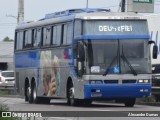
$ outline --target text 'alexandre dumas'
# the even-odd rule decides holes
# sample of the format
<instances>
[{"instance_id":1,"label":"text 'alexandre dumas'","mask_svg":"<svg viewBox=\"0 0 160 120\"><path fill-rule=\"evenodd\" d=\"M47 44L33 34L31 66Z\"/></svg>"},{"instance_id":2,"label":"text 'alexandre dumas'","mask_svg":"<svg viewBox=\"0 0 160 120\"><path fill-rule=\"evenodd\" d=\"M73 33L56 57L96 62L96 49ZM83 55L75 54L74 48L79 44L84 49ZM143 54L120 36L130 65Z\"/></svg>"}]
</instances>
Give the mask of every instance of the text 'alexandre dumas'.
<instances>
[{"instance_id":1,"label":"text 'alexandre dumas'","mask_svg":"<svg viewBox=\"0 0 160 120\"><path fill-rule=\"evenodd\" d=\"M131 32L132 30L132 25L124 25L115 27L113 26L108 25L104 26L99 25L99 31L102 32Z\"/></svg>"}]
</instances>

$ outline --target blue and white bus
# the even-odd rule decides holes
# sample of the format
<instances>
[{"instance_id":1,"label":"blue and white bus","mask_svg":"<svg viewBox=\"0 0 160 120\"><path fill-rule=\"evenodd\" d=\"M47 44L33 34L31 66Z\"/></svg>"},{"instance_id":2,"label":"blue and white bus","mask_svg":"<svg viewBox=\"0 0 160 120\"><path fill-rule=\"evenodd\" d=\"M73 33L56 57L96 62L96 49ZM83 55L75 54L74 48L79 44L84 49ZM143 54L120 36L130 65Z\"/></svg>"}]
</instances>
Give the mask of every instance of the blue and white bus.
<instances>
[{"instance_id":1,"label":"blue and white bus","mask_svg":"<svg viewBox=\"0 0 160 120\"><path fill-rule=\"evenodd\" d=\"M113 13L105 9L71 9L65 11L48 14L42 19L35 22L24 23L17 26L15 33L15 63L16 83L19 94L25 97L25 101L29 101L29 103L49 103L51 99L63 98L67 98L69 105L90 104L94 100L116 100L125 104L125 106L134 106L136 98L147 97L151 95L151 68L150 45L154 41L149 41L150 38L148 30L147 20L133 13ZM155 49L153 53L153 57L156 58L156 46L154 46Z\"/></svg>"}]
</instances>

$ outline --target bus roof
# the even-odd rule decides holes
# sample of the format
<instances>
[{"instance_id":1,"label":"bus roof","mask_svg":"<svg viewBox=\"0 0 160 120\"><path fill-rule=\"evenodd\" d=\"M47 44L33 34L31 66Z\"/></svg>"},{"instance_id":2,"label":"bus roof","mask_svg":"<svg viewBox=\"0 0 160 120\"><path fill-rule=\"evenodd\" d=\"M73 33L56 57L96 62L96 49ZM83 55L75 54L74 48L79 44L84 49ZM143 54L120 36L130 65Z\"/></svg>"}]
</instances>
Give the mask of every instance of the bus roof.
<instances>
[{"instance_id":1,"label":"bus roof","mask_svg":"<svg viewBox=\"0 0 160 120\"><path fill-rule=\"evenodd\" d=\"M83 12L87 13L94 12L110 12L110 9L95 8L82 8L78 9L71 9L63 11L53 13L49 14L46 14L45 18L43 19L42 20L54 18L66 16L73 15L81 13L85 13Z\"/></svg>"},{"instance_id":2,"label":"bus roof","mask_svg":"<svg viewBox=\"0 0 160 120\"><path fill-rule=\"evenodd\" d=\"M75 18L76 19L144 19L144 17L135 13L130 13L132 12L128 13L130 12L127 13L119 12L95 12L91 13L81 13L76 15Z\"/></svg>"},{"instance_id":3,"label":"bus roof","mask_svg":"<svg viewBox=\"0 0 160 120\"><path fill-rule=\"evenodd\" d=\"M104 20L111 19L144 19L143 17L137 14L133 13L124 13L120 12L116 13L112 12L108 12L110 11L106 9L84 9L86 10L82 9L71 9L69 10L58 12L52 14L48 14L45 16L46 17L37 21L25 23L22 23L17 26L16 29L25 29L33 27L44 26L50 24L63 22L68 21L72 21L74 19L82 19L86 20L93 19L106 19ZM75 10L74 12L72 11Z\"/></svg>"}]
</instances>

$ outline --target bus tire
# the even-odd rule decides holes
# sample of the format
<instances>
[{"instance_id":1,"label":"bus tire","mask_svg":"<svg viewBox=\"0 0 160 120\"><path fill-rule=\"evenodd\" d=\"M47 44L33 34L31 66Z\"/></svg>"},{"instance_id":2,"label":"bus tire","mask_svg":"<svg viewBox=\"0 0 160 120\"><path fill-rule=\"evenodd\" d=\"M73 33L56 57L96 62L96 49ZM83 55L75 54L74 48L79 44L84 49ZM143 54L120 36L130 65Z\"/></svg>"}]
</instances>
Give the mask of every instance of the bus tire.
<instances>
[{"instance_id":1,"label":"bus tire","mask_svg":"<svg viewBox=\"0 0 160 120\"><path fill-rule=\"evenodd\" d=\"M36 84L34 83L31 90L33 91L31 92L32 94L33 99L33 103L37 104L41 102L40 101L37 96Z\"/></svg>"},{"instance_id":2,"label":"bus tire","mask_svg":"<svg viewBox=\"0 0 160 120\"><path fill-rule=\"evenodd\" d=\"M130 99L126 99L124 102L125 106L128 107L133 107L136 101L136 98L128 98Z\"/></svg>"},{"instance_id":3,"label":"bus tire","mask_svg":"<svg viewBox=\"0 0 160 120\"><path fill-rule=\"evenodd\" d=\"M75 97L75 93L73 83L70 83L70 84L67 91L68 91L67 100L69 105L74 106L76 106L78 102L77 98L76 100Z\"/></svg>"},{"instance_id":4,"label":"bus tire","mask_svg":"<svg viewBox=\"0 0 160 120\"><path fill-rule=\"evenodd\" d=\"M25 102L29 101L29 93L28 89L29 85L27 84L25 84Z\"/></svg>"},{"instance_id":5,"label":"bus tire","mask_svg":"<svg viewBox=\"0 0 160 120\"><path fill-rule=\"evenodd\" d=\"M29 86L27 88L27 94L29 103L33 103L32 88Z\"/></svg>"},{"instance_id":6,"label":"bus tire","mask_svg":"<svg viewBox=\"0 0 160 120\"><path fill-rule=\"evenodd\" d=\"M38 104L49 104L50 102L50 98L41 97L37 97L37 90L35 82L32 88L32 91L33 103Z\"/></svg>"}]
</instances>

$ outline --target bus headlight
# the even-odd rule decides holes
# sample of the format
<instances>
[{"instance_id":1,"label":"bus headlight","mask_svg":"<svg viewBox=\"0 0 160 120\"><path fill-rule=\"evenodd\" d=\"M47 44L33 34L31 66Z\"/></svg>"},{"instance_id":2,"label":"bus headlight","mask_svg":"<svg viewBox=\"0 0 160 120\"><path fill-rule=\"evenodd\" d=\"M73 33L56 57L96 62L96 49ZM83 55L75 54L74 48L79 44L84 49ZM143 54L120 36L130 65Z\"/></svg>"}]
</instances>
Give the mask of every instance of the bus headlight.
<instances>
[{"instance_id":1,"label":"bus headlight","mask_svg":"<svg viewBox=\"0 0 160 120\"><path fill-rule=\"evenodd\" d=\"M103 84L103 81L101 80L91 80L90 79L89 84Z\"/></svg>"},{"instance_id":2,"label":"bus headlight","mask_svg":"<svg viewBox=\"0 0 160 120\"><path fill-rule=\"evenodd\" d=\"M139 81L138 79L138 83L149 83L149 80L145 79L144 80L140 79Z\"/></svg>"},{"instance_id":3,"label":"bus headlight","mask_svg":"<svg viewBox=\"0 0 160 120\"><path fill-rule=\"evenodd\" d=\"M149 83L149 80L144 80L144 83Z\"/></svg>"},{"instance_id":4,"label":"bus headlight","mask_svg":"<svg viewBox=\"0 0 160 120\"><path fill-rule=\"evenodd\" d=\"M140 80L137 82L142 83L143 83L143 80Z\"/></svg>"},{"instance_id":5,"label":"bus headlight","mask_svg":"<svg viewBox=\"0 0 160 120\"><path fill-rule=\"evenodd\" d=\"M88 82L91 84L96 84L96 81L92 81L94 80Z\"/></svg>"}]
</instances>

